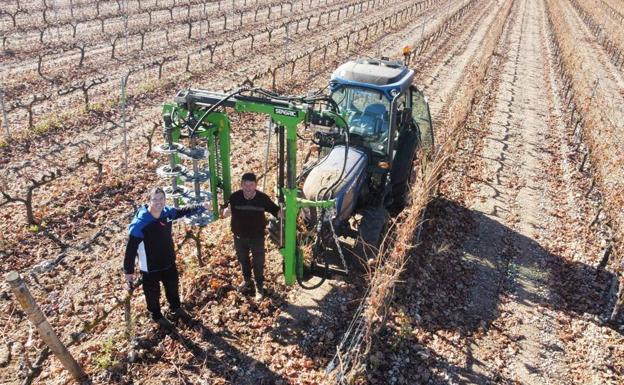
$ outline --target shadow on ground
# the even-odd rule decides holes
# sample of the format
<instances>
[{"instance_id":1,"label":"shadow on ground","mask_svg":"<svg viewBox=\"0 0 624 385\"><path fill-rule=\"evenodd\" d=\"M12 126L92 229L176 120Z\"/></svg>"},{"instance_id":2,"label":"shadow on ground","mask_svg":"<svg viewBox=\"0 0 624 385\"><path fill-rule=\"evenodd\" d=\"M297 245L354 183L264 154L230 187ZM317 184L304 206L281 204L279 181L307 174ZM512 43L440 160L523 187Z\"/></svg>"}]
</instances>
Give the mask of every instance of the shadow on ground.
<instances>
[{"instance_id":1,"label":"shadow on ground","mask_svg":"<svg viewBox=\"0 0 624 385\"><path fill-rule=\"evenodd\" d=\"M614 276L611 272L581 263L568 261L544 249L538 242L519 233L482 213L468 209L453 201L439 198L429 204L421 244L414 252L408 264L401 284L395 289L394 314L409 319L420 318L417 324L421 332L416 339L411 328L401 329L401 320L393 322L392 328L384 327L374 341L374 347L368 357L370 370L364 383L385 384L388 378L402 378L408 383L446 384L450 383L511 384L515 382L497 374L485 375L472 369L476 364L484 365L472 356L470 337L497 327L494 322L499 316L499 305L508 297L520 299L530 305L543 306L576 318L592 319L601 324L600 318L612 310L612 302ZM467 357L461 366L452 363L446 358L426 348L430 338L439 338ZM535 274L534 280L540 290L514 284L514 278L521 269L523 274ZM496 235L498 239L489 239L483 230ZM531 253L537 258L523 258L522 253ZM384 351L384 357L374 357L375 351ZM406 364L404 357L412 357Z\"/></svg>"},{"instance_id":2,"label":"shadow on ground","mask_svg":"<svg viewBox=\"0 0 624 385\"><path fill-rule=\"evenodd\" d=\"M410 262L411 269L426 272L428 280L422 285L446 298L442 304L430 300L439 296L424 297L422 313L427 313L425 327L431 331L459 328L463 334L469 334L480 328L487 327L499 316L498 307L501 296L510 294L530 304L545 306L575 317L586 315L602 316L611 312L613 304L609 296L612 282L617 282L611 272L578 262L569 261L544 249L538 242L517 232L482 213L468 209L452 201L440 198L430 204L428 210L428 220L424 228L425 240ZM488 298L483 300L489 307L482 309L471 302L470 291L477 278L475 272L490 269L489 276L494 277L495 286L485 288ZM513 286L513 293L509 293L509 285L520 268L526 274L536 273L534 279L543 290L536 292L519 285ZM483 242L473 241L485 236L477 230L492 232L501 236L500 248L483 246ZM530 262L524 263L528 258L521 258L521 253L530 253L537 258L529 258ZM541 274L543 270L548 272L547 279ZM438 311L442 306L450 311ZM474 309L481 310L475 315Z\"/></svg>"},{"instance_id":3,"label":"shadow on ground","mask_svg":"<svg viewBox=\"0 0 624 385\"><path fill-rule=\"evenodd\" d=\"M189 357L175 362L180 369L184 369L184 373L173 368L160 375L161 379L171 376L171 381L186 383L193 383L186 375L193 373L211 381L218 379L234 384L253 385L266 385L280 383L289 383L286 378L271 370L268 366L247 354L230 342L236 338L226 331L216 332L207 327L197 316L189 319L176 322L173 329L169 330L162 329L156 330L148 335L137 340L135 344L137 349L142 349L150 353L137 360L136 364L143 365L150 365L168 360L163 358L163 351L154 348L164 343L167 336L179 343L181 352L180 357ZM209 369L210 373L206 373L204 369Z\"/></svg>"},{"instance_id":4,"label":"shadow on ground","mask_svg":"<svg viewBox=\"0 0 624 385\"><path fill-rule=\"evenodd\" d=\"M179 376L197 375L213 382L242 385L283 384L291 383L291 378L270 367L272 357L262 353L262 359L258 356L263 349L247 350L252 337L256 342L250 346L264 343L273 345L275 355L294 357L300 354L314 364L305 370L315 369L322 370L332 357L343 332L348 327L352 312L358 305L359 286L349 279L332 275L321 287L310 291L297 288L283 292L274 281L267 288L268 299L258 302L236 291L234 283L221 278L218 288L211 288L210 278L205 277L196 281L184 305L193 318L189 323L177 323L177 331L171 332L160 331L148 333L136 343L146 353L132 365L153 365L171 362L180 367L178 372L171 364L162 377L177 381ZM178 350L175 361L171 359L166 347ZM308 284L317 282L319 278L313 278ZM353 280L362 283L357 275ZM294 293L293 299L285 296ZM230 324L229 317L235 318ZM298 350L293 356L293 348ZM190 377L185 380L193 383ZM236 315L224 314L232 312Z\"/></svg>"},{"instance_id":5,"label":"shadow on ground","mask_svg":"<svg viewBox=\"0 0 624 385\"><path fill-rule=\"evenodd\" d=\"M476 365L487 365L473 358L471 344L466 342L473 336L496 328L495 320L499 317L499 305L506 297L514 296L530 304L545 306L573 317L601 316L610 310L609 294L613 273L580 263L570 262L545 250L540 244L487 216L445 199L437 199L430 203L421 245L415 250L397 289L393 307L398 315L411 319L420 317L416 324L427 338L415 337L412 329L395 328L400 323L392 319L392 327L384 327L374 339L373 348L367 356L367 367L355 384L422 383L438 384L457 383L496 384L515 384L498 374L482 374L473 369ZM313 291L295 290L296 298L291 300L276 292L271 292L271 314L280 314L265 331L270 337L270 341L289 348L295 346L321 370L327 365L365 291L360 273L344 281L333 279ZM212 377L228 383L258 385L290 381L244 350L236 340L242 337L226 327L215 329L197 316L176 335L172 335L186 351L188 358L175 363L190 373L206 368ZM188 302L190 312L200 314L212 301L228 299L234 287L227 285L209 296L202 289L196 290L199 296ZM460 365L439 353L427 348L428 339L434 335L464 354L467 359ZM545 281L538 273L535 278L543 290L528 290L516 284L512 286L514 275L520 269L550 272ZM165 340L165 333L158 333L140 342L145 349L152 351ZM531 266L517 265L522 253L532 253L540 258L530 258ZM163 361L157 354L139 361L144 365ZM485 246L482 238L485 230L490 236ZM177 376L174 369L164 375ZM241 306L236 302L224 309ZM251 312L259 311L252 306Z\"/></svg>"},{"instance_id":6,"label":"shadow on ground","mask_svg":"<svg viewBox=\"0 0 624 385\"><path fill-rule=\"evenodd\" d=\"M324 250L324 254L328 261L330 270L326 273L323 266L317 267L315 276L307 274L309 280L303 284L309 287L319 284L323 276L327 273L327 280L320 286L310 290L299 287L295 288L295 299L282 308L283 315L277 319L275 327L271 332L273 339L284 345L298 345L311 354L311 358L318 358L319 348L327 351L327 346L312 346L316 343L326 345L330 343L334 346L338 343L337 339L347 327L352 313L359 303L364 292L366 283L365 279L366 273L361 264L357 261L349 244L341 242L344 258L347 265L348 276L334 271L338 270L345 271L344 265L336 248L329 247ZM327 358L325 353L322 358Z\"/></svg>"}]
</instances>

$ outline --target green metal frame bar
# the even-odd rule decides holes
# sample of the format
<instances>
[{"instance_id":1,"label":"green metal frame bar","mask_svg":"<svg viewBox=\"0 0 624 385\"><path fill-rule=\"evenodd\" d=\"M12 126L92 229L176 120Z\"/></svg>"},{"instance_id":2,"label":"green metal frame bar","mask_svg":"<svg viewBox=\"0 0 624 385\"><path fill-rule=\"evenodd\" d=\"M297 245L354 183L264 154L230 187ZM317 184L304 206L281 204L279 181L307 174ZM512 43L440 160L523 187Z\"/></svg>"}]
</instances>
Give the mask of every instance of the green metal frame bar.
<instances>
[{"instance_id":1,"label":"green metal frame bar","mask_svg":"<svg viewBox=\"0 0 624 385\"><path fill-rule=\"evenodd\" d=\"M231 193L231 174L230 151L230 130L231 126L229 118L226 114L218 112L213 112L203 118L201 127L198 131L198 137L207 139L208 155L208 162L210 173L210 183L212 210L213 220L219 219L220 214L218 198L219 187L223 192L224 200L228 200ZM186 119L189 113L188 109L182 108L175 104L164 104L163 109L163 115L168 114L173 117L177 115L181 118ZM181 127L175 124L176 120L173 120L174 127L172 137L174 142L179 142L181 135ZM221 164L221 173L218 172L217 161L217 137ZM201 110L192 110L194 118L200 119L202 114ZM180 163L180 158L176 153L175 158L176 164ZM178 183L182 183L181 178Z\"/></svg>"}]
</instances>

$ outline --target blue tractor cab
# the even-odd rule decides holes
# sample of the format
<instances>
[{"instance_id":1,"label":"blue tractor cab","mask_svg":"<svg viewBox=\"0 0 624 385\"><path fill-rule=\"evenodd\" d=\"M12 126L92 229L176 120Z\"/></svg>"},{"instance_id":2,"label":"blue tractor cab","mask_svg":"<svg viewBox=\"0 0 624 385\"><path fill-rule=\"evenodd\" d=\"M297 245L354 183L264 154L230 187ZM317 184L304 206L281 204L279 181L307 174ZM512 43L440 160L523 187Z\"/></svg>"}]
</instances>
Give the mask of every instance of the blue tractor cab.
<instances>
[{"instance_id":1,"label":"blue tractor cab","mask_svg":"<svg viewBox=\"0 0 624 385\"><path fill-rule=\"evenodd\" d=\"M311 200L336 199L336 213L332 224L338 235L355 238L354 254L365 259L374 257L377 253L390 217L401 212L408 202L410 185L413 181L414 160L421 155L429 159L433 152L433 135L429 107L423 93L412 84L415 73L402 62L383 59L360 59L345 63L335 70L330 79L330 96L337 108L337 112L348 123L344 140L318 140L319 156L308 169L302 188L303 197ZM303 221L312 233L319 232L321 238L327 238L324 244L332 244L331 235L319 231L316 211L311 209L302 211ZM330 128L329 136L334 135ZM325 134L317 136L323 138Z\"/></svg>"},{"instance_id":2,"label":"blue tractor cab","mask_svg":"<svg viewBox=\"0 0 624 385\"><path fill-rule=\"evenodd\" d=\"M406 92L410 86L414 76L414 71L409 69L402 62L371 59L361 59L363 60L351 61L346 63L337 68L332 75L330 83L333 92L342 87L360 87L375 90L385 95L389 101L398 93Z\"/></svg>"},{"instance_id":3,"label":"blue tractor cab","mask_svg":"<svg viewBox=\"0 0 624 385\"><path fill-rule=\"evenodd\" d=\"M424 94L413 85L414 72L401 62L384 59L361 59L348 62L337 68L332 75L330 83L331 96L338 106L349 125L349 131L354 143L370 151L370 162L383 162L392 166L391 177L393 184L404 183L408 179L406 164L411 165L417 147L422 146L425 153L430 156L433 149L433 138L429 107Z\"/></svg>"},{"instance_id":4,"label":"blue tractor cab","mask_svg":"<svg viewBox=\"0 0 624 385\"><path fill-rule=\"evenodd\" d=\"M388 161L392 160L396 146L396 141L402 132L410 123L408 117L404 115L413 111L412 105L416 103L420 105L426 104L423 95L412 84L414 72L401 62L397 61L370 59L362 59L345 63L336 69L332 75L330 83L332 97L350 126L350 133L356 135L362 144L371 150L375 155L386 157ZM418 120L429 120L428 107L425 116L419 116Z\"/></svg>"},{"instance_id":5,"label":"blue tractor cab","mask_svg":"<svg viewBox=\"0 0 624 385\"><path fill-rule=\"evenodd\" d=\"M303 193L308 199L335 198L337 211L335 228L349 229L348 221L355 212L361 214L356 238L360 256L370 256L375 254L389 216L397 214L406 206L414 162L419 147L423 149L424 156L430 156L433 151L433 135L428 104L422 92L412 85L415 72L401 62L384 59L361 59L344 63L333 72L330 82L331 97L338 107L338 112L348 123L348 141L327 145L321 152L322 158L309 173L303 186ZM334 186L329 192L328 186Z\"/></svg>"}]
</instances>

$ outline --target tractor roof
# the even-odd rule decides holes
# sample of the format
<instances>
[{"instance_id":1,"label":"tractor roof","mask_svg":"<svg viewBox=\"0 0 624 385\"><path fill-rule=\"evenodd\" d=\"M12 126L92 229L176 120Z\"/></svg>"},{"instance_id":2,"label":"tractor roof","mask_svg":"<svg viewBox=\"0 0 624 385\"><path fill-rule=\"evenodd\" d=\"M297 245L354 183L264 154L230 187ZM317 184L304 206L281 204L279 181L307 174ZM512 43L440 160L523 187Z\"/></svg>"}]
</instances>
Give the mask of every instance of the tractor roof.
<instances>
[{"instance_id":1,"label":"tractor roof","mask_svg":"<svg viewBox=\"0 0 624 385\"><path fill-rule=\"evenodd\" d=\"M337 68L332 75L331 80L334 84L334 88L338 85L345 85L358 86L375 89L387 94L390 98L390 91L395 90L402 92L410 86L415 73L399 61L394 61L371 59L361 59L354 61L350 61Z\"/></svg>"}]
</instances>

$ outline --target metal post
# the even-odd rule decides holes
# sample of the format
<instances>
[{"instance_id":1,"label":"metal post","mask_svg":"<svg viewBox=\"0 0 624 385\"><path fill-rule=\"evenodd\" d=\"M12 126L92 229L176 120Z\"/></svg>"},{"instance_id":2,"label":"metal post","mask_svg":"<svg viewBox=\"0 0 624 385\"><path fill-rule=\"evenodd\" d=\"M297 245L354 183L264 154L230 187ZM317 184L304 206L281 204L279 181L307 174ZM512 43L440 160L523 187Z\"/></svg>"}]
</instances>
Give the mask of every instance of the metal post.
<instances>
[{"instance_id":1,"label":"metal post","mask_svg":"<svg viewBox=\"0 0 624 385\"><path fill-rule=\"evenodd\" d=\"M221 169L221 180L223 192L223 197L226 201L231 194L231 147L230 138L231 124L227 116L224 116L223 124L219 126L218 136L219 140L219 150Z\"/></svg>"},{"instance_id":2,"label":"metal post","mask_svg":"<svg viewBox=\"0 0 624 385\"><path fill-rule=\"evenodd\" d=\"M193 178L193 189L195 196L195 203L203 203L203 200L201 198L201 193L199 177L199 166L197 157L193 156L192 158ZM193 153L196 149L196 138L195 134L191 135L189 143L190 147L190 152Z\"/></svg>"},{"instance_id":3,"label":"metal post","mask_svg":"<svg viewBox=\"0 0 624 385\"><path fill-rule=\"evenodd\" d=\"M603 43L606 38L606 33L604 28L600 27L601 29L601 37L603 41ZM602 26L606 25L607 17L607 13L605 9L603 20L601 26Z\"/></svg>"},{"instance_id":4,"label":"metal post","mask_svg":"<svg viewBox=\"0 0 624 385\"><path fill-rule=\"evenodd\" d=\"M420 41L422 43L424 32L425 26L427 19L427 15L425 15L425 19L423 20L421 32Z\"/></svg>"},{"instance_id":5,"label":"metal post","mask_svg":"<svg viewBox=\"0 0 624 385\"><path fill-rule=\"evenodd\" d=\"M121 78L121 99L122 125L123 133L124 155L124 160L123 164L125 170L128 166L128 146L127 137L126 100L126 89L127 85L128 75Z\"/></svg>"},{"instance_id":6,"label":"metal post","mask_svg":"<svg viewBox=\"0 0 624 385\"><path fill-rule=\"evenodd\" d=\"M592 91L591 97L590 99L590 103L592 103L596 95L596 93L600 78L596 78Z\"/></svg>"},{"instance_id":7,"label":"metal post","mask_svg":"<svg viewBox=\"0 0 624 385\"><path fill-rule=\"evenodd\" d=\"M128 7L128 0L125 0L123 4L124 4L124 39L125 41L124 46L125 50L124 55L128 55L128 15L129 12Z\"/></svg>"},{"instance_id":8,"label":"metal post","mask_svg":"<svg viewBox=\"0 0 624 385\"><path fill-rule=\"evenodd\" d=\"M57 357L64 367L71 373L73 377L79 380L85 378L86 374L80 366L71 355L65 346L60 340L47 320L32 296L21 276L17 272L13 271L5 275L5 280L10 286L12 291L29 320L37 329L40 336L44 342Z\"/></svg>"},{"instance_id":9,"label":"metal post","mask_svg":"<svg viewBox=\"0 0 624 385\"><path fill-rule=\"evenodd\" d=\"M268 119L267 124L267 143L265 157L264 173L263 184L263 191L266 192L266 185L268 177L268 160L270 152L271 140L272 133L273 127L273 123L272 119Z\"/></svg>"},{"instance_id":10,"label":"metal post","mask_svg":"<svg viewBox=\"0 0 624 385\"><path fill-rule=\"evenodd\" d=\"M283 49L284 51L284 57L283 78L283 85L287 84L286 83L286 75L288 59L288 51L289 29L289 25L290 24L286 23L285 28L285 33Z\"/></svg>"},{"instance_id":11,"label":"metal post","mask_svg":"<svg viewBox=\"0 0 624 385\"><path fill-rule=\"evenodd\" d=\"M4 90L0 88L0 106L2 110L3 120L3 124L4 126L7 139L10 137L10 132L8 122L8 116L5 108L4 99Z\"/></svg>"}]
</instances>

